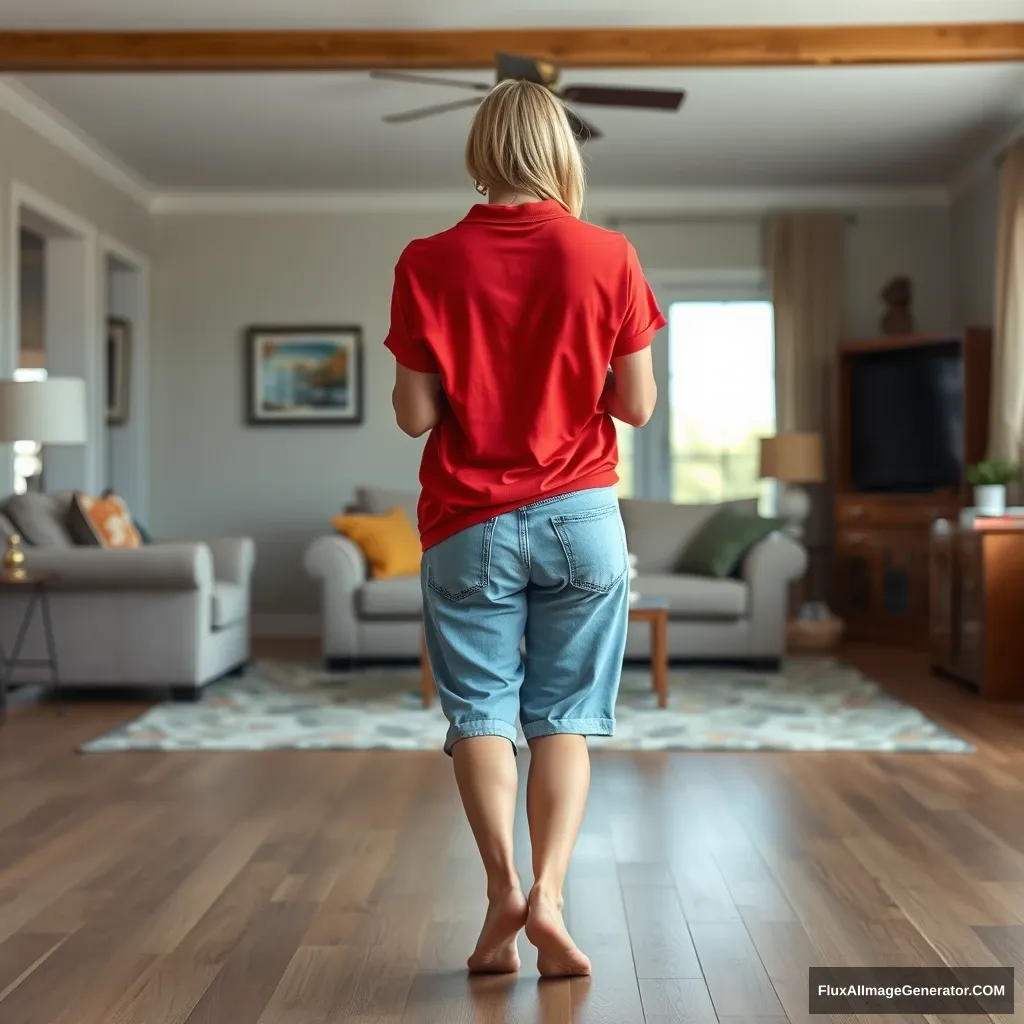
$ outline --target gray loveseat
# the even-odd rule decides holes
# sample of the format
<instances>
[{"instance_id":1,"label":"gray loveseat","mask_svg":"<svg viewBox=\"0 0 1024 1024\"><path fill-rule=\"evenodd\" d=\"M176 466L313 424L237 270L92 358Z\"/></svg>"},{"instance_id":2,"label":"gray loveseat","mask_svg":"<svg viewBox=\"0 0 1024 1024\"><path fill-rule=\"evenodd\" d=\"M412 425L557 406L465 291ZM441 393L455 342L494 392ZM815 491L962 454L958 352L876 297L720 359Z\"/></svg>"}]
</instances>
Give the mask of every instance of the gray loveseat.
<instances>
[{"instance_id":1,"label":"gray loveseat","mask_svg":"<svg viewBox=\"0 0 1024 1024\"><path fill-rule=\"evenodd\" d=\"M255 556L254 541L244 538L158 543L127 551L75 545L66 525L72 494L28 494L11 496L0 507L0 542L15 531L24 539L27 571L54 575L50 602L61 684L66 687L170 687L179 698L195 696L203 685L245 665L250 655L250 582ZM0 591L0 629L8 657L28 597L8 587ZM45 658L44 636L38 615L21 656L25 658ZM15 672L15 682L26 674Z\"/></svg>"},{"instance_id":2,"label":"gray loveseat","mask_svg":"<svg viewBox=\"0 0 1024 1024\"><path fill-rule=\"evenodd\" d=\"M621 506L630 550L639 560L635 590L643 597L667 602L669 609L669 653L673 659L736 661L763 664L776 664L784 652L789 585L805 573L808 559L803 547L779 532L750 549L736 578L719 579L679 574L673 570L689 538L716 510L718 505L676 505L666 502L623 500ZM360 661L412 659L419 655L422 608L419 578L372 580L360 549L345 537L330 535L317 538L306 551L305 568L321 587L323 655L328 664L338 668ZM415 523L416 493L376 488L361 488L349 510L378 514L402 505ZM649 627L638 623L630 628L626 658L646 658L649 654ZM755 502L739 502L740 506L756 511Z\"/></svg>"}]
</instances>

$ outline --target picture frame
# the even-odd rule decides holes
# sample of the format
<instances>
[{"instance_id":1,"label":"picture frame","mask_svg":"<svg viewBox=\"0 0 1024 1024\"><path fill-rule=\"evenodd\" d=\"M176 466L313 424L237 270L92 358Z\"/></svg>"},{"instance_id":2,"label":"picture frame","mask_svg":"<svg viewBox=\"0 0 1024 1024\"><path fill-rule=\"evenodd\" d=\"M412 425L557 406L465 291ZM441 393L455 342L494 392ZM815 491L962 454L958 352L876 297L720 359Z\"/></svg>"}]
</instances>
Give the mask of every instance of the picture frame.
<instances>
[{"instance_id":1,"label":"picture frame","mask_svg":"<svg viewBox=\"0 0 1024 1024\"><path fill-rule=\"evenodd\" d=\"M130 411L131 371L132 357L132 326L130 321L122 317L108 316L106 327L106 424L113 426L122 426L128 422Z\"/></svg>"},{"instance_id":2,"label":"picture frame","mask_svg":"<svg viewBox=\"0 0 1024 1024\"><path fill-rule=\"evenodd\" d=\"M252 326L245 331L246 418L249 425L270 426L360 425L364 419L364 357L362 327L350 325L330 326L301 326Z\"/></svg>"}]
</instances>

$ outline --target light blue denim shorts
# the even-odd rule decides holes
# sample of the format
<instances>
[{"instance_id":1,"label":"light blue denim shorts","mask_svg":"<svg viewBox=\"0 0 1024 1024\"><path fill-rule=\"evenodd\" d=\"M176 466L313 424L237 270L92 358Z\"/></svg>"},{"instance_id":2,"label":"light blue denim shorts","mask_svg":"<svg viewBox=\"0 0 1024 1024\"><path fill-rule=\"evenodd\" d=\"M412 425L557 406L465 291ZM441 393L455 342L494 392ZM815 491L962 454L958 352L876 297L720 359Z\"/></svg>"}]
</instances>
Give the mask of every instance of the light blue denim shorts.
<instances>
[{"instance_id":1,"label":"light blue denim shorts","mask_svg":"<svg viewBox=\"0 0 1024 1024\"><path fill-rule=\"evenodd\" d=\"M449 723L445 747L447 754L461 738L500 735L516 745L518 719L527 740L552 734L611 735L614 730L614 711L626 642L629 583L626 538L614 488L586 489L535 503L459 532L425 551L421 569L427 649L442 708Z\"/></svg>"}]
</instances>

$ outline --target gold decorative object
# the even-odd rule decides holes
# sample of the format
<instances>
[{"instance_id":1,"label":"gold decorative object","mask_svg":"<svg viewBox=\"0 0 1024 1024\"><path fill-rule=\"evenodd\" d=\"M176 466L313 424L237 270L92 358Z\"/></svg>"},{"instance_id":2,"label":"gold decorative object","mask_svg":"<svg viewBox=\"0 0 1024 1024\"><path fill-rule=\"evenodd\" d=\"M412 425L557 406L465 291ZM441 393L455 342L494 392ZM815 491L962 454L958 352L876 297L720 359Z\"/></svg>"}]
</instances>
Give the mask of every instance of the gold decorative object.
<instances>
[{"instance_id":1,"label":"gold decorative object","mask_svg":"<svg viewBox=\"0 0 1024 1024\"><path fill-rule=\"evenodd\" d=\"M5 579L18 581L25 580L27 576L24 566L25 556L20 535L13 534L8 538L7 547L3 559L3 570Z\"/></svg>"}]
</instances>

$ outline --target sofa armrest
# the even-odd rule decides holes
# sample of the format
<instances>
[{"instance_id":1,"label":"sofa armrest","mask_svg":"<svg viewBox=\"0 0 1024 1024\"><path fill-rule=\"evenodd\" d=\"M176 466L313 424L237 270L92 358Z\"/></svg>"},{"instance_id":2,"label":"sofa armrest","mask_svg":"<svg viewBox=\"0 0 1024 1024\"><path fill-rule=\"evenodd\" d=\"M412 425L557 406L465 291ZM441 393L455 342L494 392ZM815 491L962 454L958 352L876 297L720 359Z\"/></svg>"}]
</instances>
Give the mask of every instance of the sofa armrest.
<instances>
[{"instance_id":1,"label":"sofa armrest","mask_svg":"<svg viewBox=\"0 0 1024 1024\"><path fill-rule=\"evenodd\" d=\"M742 577L750 589L750 657L780 658L785 652L786 630L789 611L789 585L804 575L808 566L808 557L804 547L783 532L776 532L752 548L745 557L742 567Z\"/></svg>"},{"instance_id":2,"label":"sofa armrest","mask_svg":"<svg viewBox=\"0 0 1024 1024\"><path fill-rule=\"evenodd\" d=\"M339 535L319 536L307 549L304 560L305 568L310 577L321 581L322 605L322 627L321 631L324 655L328 658L356 658L360 656L360 634L356 603L356 595L369 577L367 562L360 548L350 540Z\"/></svg>"},{"instance_id":3,"label":"sofa armrest","mask_svg":"<svg viewBox=\"0 0 1024 1024\"><path fill-rule=\"evenodd\" d=\"M248 586L254 568L256 551L254 541L250 538L217 538L204 541L212 553L214 576L216 580Z\"/></svg>"},{"instance_id":4,"label":"sofa armrest","mask_svg":"<svg viewBox=\"0 0 1024 1024\"><path fill-rule=\"evenodd\" d=\"M82 591L95 590L180 591L212 589L214 578L213 556L208 545L193 543L170 543L134 549L105 549L96 547L46 548L26 548L25 568L31 573L53 575L53 589Z\"/></svg>"}]
</instances>

